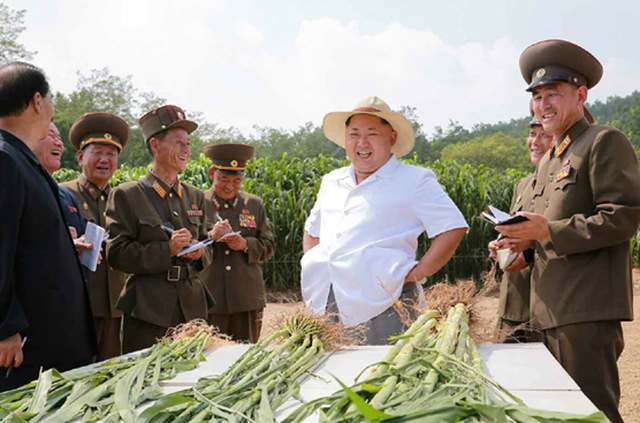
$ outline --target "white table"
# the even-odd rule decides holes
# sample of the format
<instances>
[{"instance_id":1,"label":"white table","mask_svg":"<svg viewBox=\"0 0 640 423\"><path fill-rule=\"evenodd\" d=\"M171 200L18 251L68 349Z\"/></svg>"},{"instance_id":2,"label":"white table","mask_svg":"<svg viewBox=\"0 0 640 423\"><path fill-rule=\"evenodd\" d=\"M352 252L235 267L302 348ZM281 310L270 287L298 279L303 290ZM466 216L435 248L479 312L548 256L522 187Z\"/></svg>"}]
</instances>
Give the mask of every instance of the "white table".
<instances>
[{"instance_id":1,"label":"white table","mask_svg":"<svg viewBox=\"0 0 640 423\"><path fill-rule=\"evenodd\" d=\"M584 395L576 384L541 343L530 343L526 344L488 344L479 346L479 351L484 361L486 373L532 408L581 414L588 414L598 411L595 407ZM332 376L338 377L344 384L351 385L364 366L381 360L388 350L389 346L363 346L333 353L314 373L319 377L308 377L301 385L301 397L307 401L331 394L341 388ZM219 374L223 372L248 349L249 345L222 347L206 352L207 360L196 369L179 374L173 379L162 383L165 393L174 392L194 385L199 378ZM278 412L278 417L285 417L301 404L295 400L290 400Z\"/></svg>"}]
</instances>

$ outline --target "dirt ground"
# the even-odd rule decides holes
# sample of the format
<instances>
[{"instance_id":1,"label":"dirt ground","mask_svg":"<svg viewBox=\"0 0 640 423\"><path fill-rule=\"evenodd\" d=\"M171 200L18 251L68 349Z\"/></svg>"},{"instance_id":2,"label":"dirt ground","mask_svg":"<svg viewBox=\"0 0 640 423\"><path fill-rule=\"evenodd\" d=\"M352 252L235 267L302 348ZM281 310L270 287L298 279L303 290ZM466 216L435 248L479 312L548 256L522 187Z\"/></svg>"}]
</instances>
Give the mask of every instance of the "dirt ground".
<instances>
[{"instance_id":1,"label":"dirt ground","mask_svg":"<svg viewBox=\"0 0 640 423\"><path fill-rule=\"evenodd\" d=\"M634 307L635 321L623 323L625 346L624 350L618 362L621 385L621 398L620 409L622 416L627 423L640 423L640 270L634 268L634 291L635 295ZM496 322L498 301L497 296L489 296L475 303L474 310L479 321L479 343L491 342L492 332ZM291 302L269 302L265 310L262 336L272 332L274 326L279 317L293 312L297 307L301 307L301 303ZM281 300L286 299L281 296Z\"/></svg>"}]
</instances>

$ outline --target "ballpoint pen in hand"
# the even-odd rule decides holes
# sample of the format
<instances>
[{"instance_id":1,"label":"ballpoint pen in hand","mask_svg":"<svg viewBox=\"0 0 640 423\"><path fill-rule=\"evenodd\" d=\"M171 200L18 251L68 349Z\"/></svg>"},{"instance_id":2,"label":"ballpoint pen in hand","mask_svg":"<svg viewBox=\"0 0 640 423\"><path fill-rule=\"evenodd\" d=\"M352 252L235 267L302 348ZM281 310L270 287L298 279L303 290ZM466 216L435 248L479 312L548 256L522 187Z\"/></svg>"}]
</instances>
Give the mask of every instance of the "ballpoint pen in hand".
<instances>
[{"instance_id":1,"label":"ballpoint pen in hand","mask_svg":"<svg viewBox=\"0 0 640 423\"><path fill-rule=\"evenodd\" d=\"M15 358L13 358L11 363L6 372L5 377L6 378L8 378L12 370L15 366ZM25 344L27 340L27 336L26 336L22 339L21 348L22 349L24 349Z\"/></svg>"},{"instance_id":2,"label":"ballpoint pen in hand","mask_svg":"<svg viewBox=\"0 0 640 423\"><path fill-rule=\"evenodd\" d=\"M175 232L175 230L163 224L159 226L161 227L160 228L170 235L174 233L172 232Z\"/></svg>"}]
</instances>

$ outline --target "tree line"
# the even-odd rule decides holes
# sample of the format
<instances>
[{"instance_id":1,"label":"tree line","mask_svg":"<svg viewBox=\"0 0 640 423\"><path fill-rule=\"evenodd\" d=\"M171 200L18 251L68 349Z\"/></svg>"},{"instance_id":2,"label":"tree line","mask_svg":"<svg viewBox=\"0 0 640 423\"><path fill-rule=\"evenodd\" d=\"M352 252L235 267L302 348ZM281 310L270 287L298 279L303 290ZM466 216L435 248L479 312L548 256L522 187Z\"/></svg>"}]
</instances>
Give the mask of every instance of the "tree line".
<instances>
[{"instance_id":1,"label":"tree line","mask_svg":"<svg viewBox=\"0 0 640 423\"><path fill-rule=\"evenodd\" d=\"M399 110L413 125L416 136L413 159L421 163L443 160L476 165L482 164L500 171L511 168L523 171L532 171L526 147L527 124L530 116L515 117L509 121L492 124L480 123L467 129L453 119L444 127L436 127L432 134L426 134L415 107L403 106ZM132 76L113 75L107 67L84 73L78 72L76 89L70 93L54 92L55 111L54 122L58 127L66 147L72 151L68 138L68 132L73 122L84 113L102 111L116 114L127 120L131 127L130 139L120 158L121 163L130 166L143 166L151 161L137 124L137 118L149 110L168 102L157 93L141 91L134 86ZM255 126L252 134L246 134L234 127L226 127L222 124L209 122L202 113L187 110L188 117L200 124L192 136L192 155L197 158L205 145L212 143L233 142L252 144L256 147L256 157L278 159L285 155L302 159L322 156L343 159L345 150L326 140L319 125L309 122L295 129L289 129ZM625 97L610 97L605 102L597 101L587 105L598 123L616 127L626 133L636 151L640 153L640 92L635 91ZM0 64L12 60L31 60L37 52L30 51L17 40L25 29L24 22L25 10L13 10L0 1ZM79 169L74 154L68 152L62 159L62 168Z\"/></svg>"}]
</instances>

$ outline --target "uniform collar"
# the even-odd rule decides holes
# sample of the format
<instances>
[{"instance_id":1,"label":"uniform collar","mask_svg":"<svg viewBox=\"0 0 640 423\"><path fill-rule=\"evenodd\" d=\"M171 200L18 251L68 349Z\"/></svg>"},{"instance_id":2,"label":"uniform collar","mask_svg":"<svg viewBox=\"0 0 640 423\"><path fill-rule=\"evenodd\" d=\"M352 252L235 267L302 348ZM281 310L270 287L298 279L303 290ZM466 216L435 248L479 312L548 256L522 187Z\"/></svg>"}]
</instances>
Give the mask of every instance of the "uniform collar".
<instances>
[{"instance_id":1,"label":"uniform collar","mask_svg":"<svg viewBox=\"0 0 640 423\"><path fill-rule=\"evenodd\" d=\"M164 199L167 194L172 191L182 200L182 190L181 181L177 178L175 183L170 186L168 185L150 171L146 176L147 181L158 195L160 198Z\"/></svg>"},{"instance_id":2,"label":"uniform collar","mask_svg":"<svg viewBox=\"0 0 640 423\"><path fill-rule=\"evenodd\" d=\"M585 130L591 126L588 120L584 117L575 123L557 140L549 151L549 157L558 156L562 156L566 151L570 144L580 136ZM556 150L559 152L556 154Z\"/></svg>"},{"instance_id":3,"label":"uniform collar","mask_svg":"<svg viewBox=\"0 0 640 423\"><path fill-rule=\"evenodd\" d=\"M83 173L79 178L80 185L84 188L85 192L96 202L100 196L103 195L105 199L110 194L111 188L108 182L104 189L101 190L98 186L94 183Z\"/></svg>"},{"instance_id":4,"label":"uniform collar","mask_svg":"<svg viewBox=\"0 0 640 423\"><path fill-rule=\"evenodd\" d=\"M212 188L213 194L211 200L213 205L216 207L216 211L220 211L224 206L226 204L234 210L237 208L239 201L239 196L237 195L232 199L228 200L222 199Z\"/></svg>"}]
</instances>

